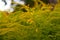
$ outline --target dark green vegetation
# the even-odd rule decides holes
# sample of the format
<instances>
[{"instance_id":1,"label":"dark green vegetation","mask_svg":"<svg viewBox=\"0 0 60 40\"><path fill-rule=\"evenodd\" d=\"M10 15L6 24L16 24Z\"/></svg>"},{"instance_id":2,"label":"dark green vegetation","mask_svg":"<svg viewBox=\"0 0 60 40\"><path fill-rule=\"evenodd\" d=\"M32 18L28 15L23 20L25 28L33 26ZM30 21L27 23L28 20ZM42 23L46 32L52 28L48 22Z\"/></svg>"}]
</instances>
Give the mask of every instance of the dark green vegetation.
<instances>
[{"instance_id":1,"label":"dark green vegetation","mask_svg":"<svg viewBox=\"0 0 60 40\"><path fill-rule=\"evenodd\" d=\"M55 8L54 11L53 10L52 12L48 6L42 7L40 10L40 7L37 3L36 6L32 7L34 8L29 8L25 6L23 8L21 7L17 7L15 12L10 14L11 15L6 15L6 12L0 12L0 40L60 40L60 4L58 3ZM24 9L28 11L26 12L25 12L22 10L20 10L24 8ZM21 9L18 9L19 8ZM43 9L44 9L44 10L43 11Z\"/></svg>"}]
</instances>

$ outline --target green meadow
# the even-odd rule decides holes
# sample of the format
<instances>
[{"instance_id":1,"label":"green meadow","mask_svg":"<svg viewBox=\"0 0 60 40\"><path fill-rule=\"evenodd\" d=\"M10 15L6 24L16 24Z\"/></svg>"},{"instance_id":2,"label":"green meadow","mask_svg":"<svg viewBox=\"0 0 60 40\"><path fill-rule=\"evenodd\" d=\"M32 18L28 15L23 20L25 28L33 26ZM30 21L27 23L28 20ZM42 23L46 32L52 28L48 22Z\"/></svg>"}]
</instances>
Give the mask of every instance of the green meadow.
<instances>
[{"instance_id":1,"label":"green meadow","mask_svg":"<svg viewBox=\"0 0 60 40\"><path fill-rule=\"evenodd\" d=\"M38 4L37 5L37 1L35 5L35 6L31 8L27 6L21 6L21 5L16 7L14 12L9 14L6 13L8 12L0 12L0 40L60 40L60 3L59 3L56 5L54 10L52 11L50 10L50 6L47 5L42 7L41 9L40 6L42 5Z\"/></svg>"}]
</instances>

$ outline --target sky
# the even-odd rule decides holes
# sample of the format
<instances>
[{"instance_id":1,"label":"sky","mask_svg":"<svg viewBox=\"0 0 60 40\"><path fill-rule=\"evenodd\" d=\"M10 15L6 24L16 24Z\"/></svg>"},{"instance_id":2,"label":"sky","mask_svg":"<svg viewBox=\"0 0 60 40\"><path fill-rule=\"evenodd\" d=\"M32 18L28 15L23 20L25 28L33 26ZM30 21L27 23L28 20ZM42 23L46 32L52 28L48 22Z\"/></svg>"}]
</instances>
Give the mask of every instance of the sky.
<instances>
[{"instance_id":1,"label":"sky","mask_svg":"<svg viewBox=\"0 0 60 40\"><path fill-rule=\"evenodd\" d=\"M12 1L13 0L4 0L8 3L5 5L5 2L1 1L3 0L0 0L0 11L2 11L13 12L14 10L15 9L11 7L13 6L17 6L14 4L15 5L11 5ZM24 1L18 0L14 0L14 2L19 4L24 5L26 3Z\"/></svg>"}]
</instances>

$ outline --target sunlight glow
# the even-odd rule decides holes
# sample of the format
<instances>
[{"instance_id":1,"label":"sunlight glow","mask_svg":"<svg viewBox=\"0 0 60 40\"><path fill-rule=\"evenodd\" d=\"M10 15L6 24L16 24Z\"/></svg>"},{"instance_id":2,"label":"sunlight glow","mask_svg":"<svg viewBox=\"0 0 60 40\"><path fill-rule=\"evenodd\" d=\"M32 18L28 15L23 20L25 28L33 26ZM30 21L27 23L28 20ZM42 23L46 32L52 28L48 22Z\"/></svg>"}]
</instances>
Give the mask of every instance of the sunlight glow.
<instances>
[{"instance_id":1,"label":"sunlight glow","mask_svg":"<svg viewBox=\"0 0 60 40\"><path fill-rule=\"evenodd\" d=\"M12 0L5 0L7 4L5 6L5 2L1 0L0 1L0 11L2 11L13 12L14 10L12 7L12 6L17 6L15 4L13 5L12 4L11 6ZM24 1L18 0L13 0L13 2L17 3L18 4L24 5L25 4Z\"/></svg>"}]
</instances>

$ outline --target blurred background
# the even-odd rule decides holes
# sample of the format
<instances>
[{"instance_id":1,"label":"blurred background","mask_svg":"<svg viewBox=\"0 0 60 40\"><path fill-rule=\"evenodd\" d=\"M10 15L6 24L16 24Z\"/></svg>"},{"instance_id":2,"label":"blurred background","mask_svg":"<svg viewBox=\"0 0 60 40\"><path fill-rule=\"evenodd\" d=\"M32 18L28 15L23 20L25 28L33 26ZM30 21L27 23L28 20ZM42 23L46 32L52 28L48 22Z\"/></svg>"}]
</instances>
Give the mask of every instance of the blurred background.
<instances>
[{"instance_id":1,"label":"blurred background","mask_svg":"<svg viewBox=\"0 0 60 40\"><path fill-rule=\"evenodd\" d=\"M14 11L10 13L9 13L6 11L0 11L0 40L60 40L60 0L53 0L53 2L50 0L52 2L50 2L46 0L25 0L27 1L24 0L24 2L27 2L23 5L17 4L15 8L14 6ZM14 4L16 3L11 3Z\"/></svg>"}]
</instances>

